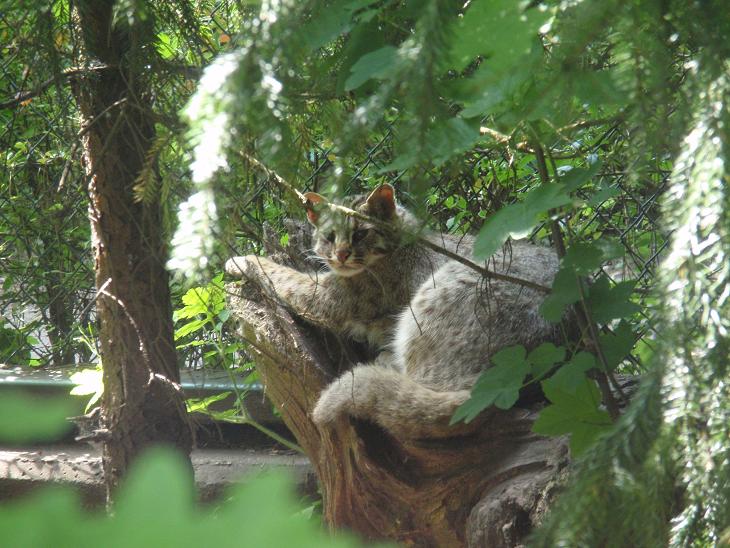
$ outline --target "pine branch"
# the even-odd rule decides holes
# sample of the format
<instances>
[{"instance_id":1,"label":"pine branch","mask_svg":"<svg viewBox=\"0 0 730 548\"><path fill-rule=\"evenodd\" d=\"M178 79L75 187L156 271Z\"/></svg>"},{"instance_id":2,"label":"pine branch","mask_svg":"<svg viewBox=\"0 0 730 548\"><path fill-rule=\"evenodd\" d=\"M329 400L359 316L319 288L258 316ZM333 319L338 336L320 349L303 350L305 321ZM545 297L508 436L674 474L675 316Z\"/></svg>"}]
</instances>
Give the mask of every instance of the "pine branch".
<instances>
[{"instance_id":1,"label":"pine branch","mask_svg":"<svg viewBox=\"0 0 730 548\"><path fill-rule=\"evenodd\" d=\"M94 65L96 66L70 68L65 70L60 74L48 79L34 89L26 91L19 91L10 99L0 102L0 110L13 108L41 94L55 83L76 77L76 76L88 74L116 68L115 66L109 65Z\"/></svg>"}]
</instances>

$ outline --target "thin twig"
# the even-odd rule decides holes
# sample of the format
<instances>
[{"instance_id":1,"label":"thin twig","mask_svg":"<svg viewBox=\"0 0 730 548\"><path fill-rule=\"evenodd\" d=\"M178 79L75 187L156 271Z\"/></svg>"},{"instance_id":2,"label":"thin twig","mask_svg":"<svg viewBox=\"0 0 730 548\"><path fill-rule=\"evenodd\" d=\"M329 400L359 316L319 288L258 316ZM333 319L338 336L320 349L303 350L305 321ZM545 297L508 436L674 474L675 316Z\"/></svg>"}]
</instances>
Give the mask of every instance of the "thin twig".
<instances>
[{"instance_id":1,"label":"thin twig","mask_svg":"<svg viewBox=\"0 0 730 548\"><path fill-rule=\"evenodd\" d=\"M98 65L90 67L82 67L70 68L62 71L60 75L55 76L48 79L32 90L17 92L12 98L0 103L0 109L5 109L12 108L41 94L55 83L63 79L69 78L86 73L106 70L114 67L111 65Z\"/></svg>"},{"instance_id":2,"label":"thin twig","mask_svg":"<svg viewBox=\"0 0 730 548\"><path fill-rule=\"evenodd\" d=\"M238 415L240 416L226 417L219 418L224 422L235 424L249 425L273 439L277 442L291 450L305 455L303 448L297 444L287 439L276 432L266 427L257 421L249 417Z\"/></svg>"},{"instance_id":3,"label":"thin twig","mask_svg":"<svg viewBox=\"0 0 730 548\"><path fill-rule=\"evenodd\" d=\"M486 278L494 279L516 284L525 287L533 289L546 294L550 294L551 288L527 280L492 271L473 262L421 236L417 236L417 241L421 244L440 254L448 257L478 272Z\"/></svg>"},{"instance_id":4,"label":"thin twig","mask_svg":"<svg viewBox=\"0 0 730 548\"><path fill-rule=\"evenodd\" d=\"M480 126L479 130L481 135L487 135L491 137L500 145L507 145L512 143L514 148L520 151L538 155L538 151L527 141L521 141L513 144L513 136L502 133L492 128L484 126ZM570 124L557 128L551 126L555 133L567 140L567 137L563 134L577 129L581 129L608 124L615 124L620 122L624 119L622 115L618 115L613 117L591 120L580 120ZM554 157L560 159L570 159L579 156L584 151L577 151L573 154L567 154Z\"/></svg>"},{"instance_id":5,"label":"thin twig","mask_svg":"<svg viewBox=\"0 0 730 548\"><path fill-rule=\"evenodd\" d=\"M576 274L576 281L579 292L580 306L574 306L575 315L583 336L587 335L588 345L597 355L602 368L595 371L595 377L602 395L602 399L611 418L615 422L620 414L618 405L611 391L606 374L609 369L605 355L600 345L595 324L592 318L586 298L583 280ZM539 174L543 184L549 183L549 176L544 151L537 142L534 146ZM551 231L558 255L561 259L565 256L566 248L558 222L554 219L551 223Z\"/></svg>"},{"instance_id":6,"label":"thin twig","mask_svg":"<svg viewBox=\"0 0 730 548\"><path fill-rule=\"evenodd\" d=\"M512 142L512 136L504 134L491 128L484 126L480 126L479 130L481 135L488 135L496 140L498 144L508 144ZM534 153L534 151L527 142L523 141L515 144L515 149L525 152Z\"/></svg>"},{"instance_id":7,"label":"thin twig","mask_svg":"<svg viewBox=\"0 0 730 548\"><path fill-rule=\"evenodd\" d=\"M577 129L582 129L595 126L610 124L614 124L623 120L624 118L623 113L615 116L605 118L589 120L582 120L554 129L559 134L567 131L571 131Z\"/></svg>"}]
</instances>

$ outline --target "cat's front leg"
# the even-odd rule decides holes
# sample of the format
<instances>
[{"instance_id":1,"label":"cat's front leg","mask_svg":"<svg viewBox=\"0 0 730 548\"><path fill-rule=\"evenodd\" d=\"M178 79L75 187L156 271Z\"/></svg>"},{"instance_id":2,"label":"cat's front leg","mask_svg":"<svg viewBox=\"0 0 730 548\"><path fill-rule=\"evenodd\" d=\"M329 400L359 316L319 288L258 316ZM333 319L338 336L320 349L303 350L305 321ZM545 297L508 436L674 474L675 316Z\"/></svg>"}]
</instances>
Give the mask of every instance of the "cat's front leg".
<instances>
[{"instance_id":1,"label":"cat's front leg","mask_svg":"<svg viewBox=\"0 0 730 548\"><path fill-rule=\"evenodd\" d=\"M343 316L348 304L335 298L330 298L333 290L330 283L331 273L318 274L301 272L289 267L274 262L266 257L250 255L248 256L231 258L226 262L225 271L230 275L254 283L290 309L298 316L312 323L338 332L342 331L345 319ZM336 302L341 306L333 306Z\"/></svg>"},{"instance_id":2,"label":"cat's front leg","mask_svg":"<svg viewBox=\"0 0 730 548\"><path fill-rule=\"evenodd\" d=\"M282 300L297 311L297 304L303 297L311 295L310 291L311 277L290 267L279 264L266 257L254 255L232 257L226 262L225 269L227 274L255 284L274 297Z\"/></svg>"},{"instance_id":3,"label":"cat's front leg","mask_svg":"<svg viewBox=\"0 0 730 548\"><path fill-rule=\"evenodd\" d=\"M247 256L239 256L228 259L225 264L225 272L230 276L259 284L265 271L264 264L271 261L264 257L253 255ZM282 268L285 268L281 265L276 265Z\"/></svg>"}]
</instances>

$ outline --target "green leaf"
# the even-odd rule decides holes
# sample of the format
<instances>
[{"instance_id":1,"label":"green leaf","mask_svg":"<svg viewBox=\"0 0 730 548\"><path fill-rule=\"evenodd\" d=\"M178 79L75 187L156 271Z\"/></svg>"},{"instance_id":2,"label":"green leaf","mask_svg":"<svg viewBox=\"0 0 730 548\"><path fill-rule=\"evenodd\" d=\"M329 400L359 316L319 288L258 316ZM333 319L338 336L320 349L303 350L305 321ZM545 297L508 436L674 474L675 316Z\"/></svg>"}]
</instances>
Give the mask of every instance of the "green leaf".
<instances>
[{"instance_id":1,"label":"green leaf","mask_svg":"<svg viewBox=\"0 0 730 548\"><path fill-rule=\"evenodd\" d=\"M551 377L543 382L543 387L549 390L558 390L570 393L575 393L579 387L586 381L586 372L595 367L596 363L595 357L591 354L587 352L579 352L568 362L558 369L558 371Z\"/></svg>"},{"instance_id":2,"label":"green leaf","mask_svg":"<svg viewBox=\"0 0 730 548\"><path fill-rule=\"evenodd\" d=\"M590 308L593 319L599 323L606 323L614 319L629 317L639 311L640 307L636 304L630 301L635 285L635 281L628 281L620 282L611 287L607 276L602 276L589 287L589 292L587 298L587 303Z\"/></svg>"},{"instance_id":3,"label":"green leaf","mask_svg":"<svg viewBox=\"0 0 730 548\"><path fill-rule=\"evenodd\" d=\"M180 41L176 35L163 32L160 32L157 36L157 40L155 45L158 52L162 57L164 59L172 59L176 57L180 48Z\"/></svg>"},{"instance_id":4,"label":"green leaf","mask_svg":"<svg viewBox=\"0 0 730 548\"><path fill-rule=\"evenodd\" d=\"M580 298L577 282L575 275L571 270L565 269L561 269L557 273L550 293L539 307L540 312L546 320L553 323L557 323L561 320L564 311L567 306L578 301Z\"/></svg>"},{"instance_id":5,"label":"green leaf","mask_svg":"<svg viewBox=\"0 0 730 548\"><path fill-rule=\"evenodd\" d=\"M614 370L631 352L636 341L636 337L629 323L624 320L622 320L617 328L611 333L599 335L599 342L609 370Z\"/></svg>"},{"instance_id":6,"label":"green leaf","mask_svg":"<svg viewBox=\"0 0 730 548\"><path fill-rule=\"evenodd\" d=\"M174 337L175 341L184 337L189 334L201 329L208 323L208 319L200 319L198 320L194 320L185 324L175 331Z\"/></svg>"},{"instance_id":7,"label":"green leaf","mask_svg":"<svg viewBox=\"0 0 730 548\"><path fill-rule=\"evenodd\" d=\"M364 55L351 67L351 72L350 76L345 83L345 90L348 91L354 90L372 78L380 78L385 76L395 69L398 61L398 51L395 47L388 45Z\"/></svg>"},{"instance_id":8,"label":"green leaf","mask_svg":"<svg viewBox=\"0 0 730 548\"><path fill-rule=\"evenodd\" d=\"M302 32L306 45L312 50L323 47L341 35L350 31L354 23L353 16L357 11L374 3L375 0L342 0L329 3L324 7L313 14L309 22L303 27ZM369 18L377 14L381 9L368 10Z\"/></svg>"},{"instance_id":9,"label":"green leaf","mask_svg":"<svg viewBox=\"0 0 730 548\"><path fill-rule=\"evenodd\" d=\"M104 540L88 530L84 525L89 521L87 517L82 515L80 498L78 493L69 488L55 487L33 491L28 496L6 501L0 513L0 529L2 533L2 545L10 547L66 546L105 546Z\"/></svg>"},{"instance_id":10,"label":"green leaf","mask_svg":"<svg viewBox=\"0 0 730 548\"><path fill-rule=\"evenodd\" d=\"M427 150L432 156L434 165L438 166L442 164L453 156L469 150L480 137L479 129L460 118L451 118L435 126L427 135Z\"/></svg>"},{"instance_id":11,"label":"green leaf","mask_svg":"<svg viewBox=\"0 0 730 548\"><path fill-rule=\"evenodd\" d=\"M507 347L492 355L491 361L497 366L510 367L516 367L521 365L525 360L526 351L524 347L520 345L513 346Z\"/></svg>"},{"instance_id":12,"label":"green leaf","mask_svg":"<svg viewBox=\"0 0 730 548\"><path fill-rule=\"evenodd\" d=\"M345 94L345 84L350 75L352 67L366 54L374 51L386 45L385 38L385 34L380 31L378 20L376 19L368 23L355 26L350 33L340 57L340 63L337 75L336 92L339 94Z\"/></svg>"},{"instance_id":13,"label":"green leaf","mask_svg":"<svg viewBox=\"0 0 730 548\"><path fill-rule=\"evenodd\" d=\"M504 207L492 216L484 225L477 236L474 246L474 257L478 260L483 260L494 254L504 243L508 237L515 238L521 238L527 236L537 223L540 216L551 210L567 204L572 201L564 186L556 184L544 184L527 192L522 202Z\"/></svg>"},{"instance_id":14,"label":"green leaf","mask_svg":"<svg viewBox=\"0 0 730 548\"><path fill-rule=\"evenodd\" d=\"M493 405L502 409L508 409L512 407L519 397L519 391L529 370L529 365L525 359L526 352L523 346L512 346L504 349L493 356L492 361L495 365L483 372L472 389L470 399L463 403L456 411L451 420L451 424L461 421L468 423L487 407Z\"/></svg>"},{"instance_id":15,"label":"green leaf","mask_svg":"<svg viewBox=\"0 0 730 548\"><path fill-rule=\"evenodd\" d=\"M595 105L604 108L611 106L618 106L622 107L626 105L628 96L627 92L618 84L615 69L607 69L599 70L591 69L570 74L570 84L572 84L575 95L582 103Z\"/></svg>"},{"instance_id":16,"label":"green leaf","mask_svg":"<svg viewBox=\"0 0 730 548\"><path fill-rule=\"evenodd\" d=\"M573 456L577 456L584 451L603 433L607 431L612 427L612 423L607 412L599 408L600 397L599 391L594 382L584 377L583 382L576 386L575 392L566 391L559 387L544 381L543 386L544 392L552 404L544 409L533 425L533 432L544 435L553 436L570 434L570 446Z\"/></svg>"},{"instance_id":17,"label":"green leaf","mask_svg":"<svg viewBox=\"0 0 730 548\"><path fill-rule=\"evenodd\" d=\"M624 254L624 248L618 241L608 238L602 238L592 243L579 242L570 246L561 262L561 266L554 280L551 292L540 307L540 311L547 320L554 323L560 321L564 311L567 306L576 302L581 298L577 282L577 276L586 276L592 274L606 262ZM604 296L607 290L601 286L596 291L596 301ZM610 305L599 305L599 309L608 309ZM601 310L599 310L599 317L603 317Z\"/></svg>"},{"instance_id":18,"label":"green leaf","mask_svg":"<svg viewBox=\"0 0 730 548\"><path fill-rule=\"evenodd\" d=\"M147 451L144 456L131 470L118 494L115 506L115 516L117 521L122 522L134 520L145 515L153 516L157 525L166 522L171 525L175 523L182 524L192 512L195 494L192 471L186 464L181 455L169 449L155 448ZM164 506L159 504L159 500L165 500ZM161 533L166 528L160 526Z\"/></svg>"},{"instance_id":19,"label":"green leaf","mask_svg":"<svg viewBox=\"0 0 730 548\"><path fill-rule=\"evenodd\" d=\"M305 42L310 50L315 50L324 46L342 34L349 31L352 25L352 10L348 9L344 2L336 2L313 15L312 19L304 26L302 34L305 38Z\"/></svg>"},{"instance_id":20,"label":"green leaf","mask_svg":"<svg viewBox=\"0 0 730 548\"><path fill-rule=\"evenodd\" d=\"M565 347L556 347L552 342L547 342L541 344L528 355L527 360L531 368L530 373L534 379L539 379L543 377L552 369L554 365L564 360L566 351Z\"/></svg>"},{"instance_id":21,"label":"green leaf","mask_svg":"<svg viewBox=\"0 0 730 548\"><path fill-rule=\"evenodd\" d=\"M520 87L533 73L530 69L530 65L526 63L520 63L514 70L507 73L496 73L487 66L483 64L473 76L465 81L458 80L451 85L447 87L449 95L456 101L464 104L464 108L459 115L464 118L482 117L495 111L496 107L514 95Z\"/></svg>"},{"instance_id":22,"label":"green leaf","mask_svg":"<svg viewBox=\"0 0 730 548\"><path fill-rule=\"evenodd\" d=\"M567 171L559 178L559 182L565 186L567 192L573 192L588 182L599 172L601 165L601 161L595 161L586 168L573 168Z\"/></svg>"},{"instance_id":23,"label":"green leaf","mask_svg":"<svg viewBox=\"0 0 730 548\"><path fill-rule=\"evenodd\" d=\"M561 267L570 270L575 274L583 276L593 273L596 269L600 267L603 261L603 254L601 250L598 246L588 243L579 242L572 245L566 250L566 253L561 262Z\"/></svg>"},{"instance_id":24,"label":"green leaf","mask_svg":"<svg viewBox=\"0 0 730 548\"><path fill-rule=\"evenodd\" d=\"M607 200L621 194L621 188L617 185L612 185L604 183L600 186L598 190L588 198L587 202L590 206L597 207L604 203Z\"/></svg>"},{"instance_id":25,"label":"green leaf","mask_svg":"<svg viewBox=\"0 0 730 548\"><path fill-rule=\"evenodd\" d=\"M182 301L185 306L174 311L174 320L184 319L194 317L200 314L207 314L208 310L208 307L206 303L208 299L208 292L203 288L192 288L182 296Z\"/></svg>"},{"instance_id":26,"label":"green leaf","mask_svg":"<svg viewBox=\"0 0 730 548\"><path fill-rule=\"evenodd\" d=\"M230 390L204 398L187 398L186 403L187 411L191 413L195 412L208 413L211 405L217 402L222 401L229 397L232 393Z\"/></svg>"},{"instance_id":27,"label":"green leaf","mask_svg":"<svg viewBox=\"0 0 730 548\"><path fill-rule=\"evenodd\" d=\"M624 248L621 243L614 239L606 238L602 238L594 242L588 243L584 242L580 242L573 244L567 249L566 253L561 262L561 268L569 269L579 276L586 276L594 273L603 264L607 261L624 255Z\"/></svg>"},{"instance_id":28,"label":"green leaf","mask_svg":"<svg viewBox=\"0 0 730 548\"><path fill-rule=\"evenodd\" d=\"M444 121L439 121L428 130L425 137L425 146L430 162L436 166L441 165L452 157L472 148L473 144L480 138L479 129L460 118L451 118ZM389 164L379 169L377 173L407 169L424 160L412 149L408 149L405 153L400 154Z\"/></svg>"},{"instance_id":29,"label":"green leaf","mask_svg":"<svg viewBox=\"0 0 730 548\"><path fill-rule=\"evenodd\" d=\"M495 71L508 72L521 57L529 53L533 43L537 41L538 30L549 18L549 13L537 9L523 10L521 3L514 0L474 0L456 26L455 33L460 38L453 41L453 46L448 57L451 65L458 70L462 70L478 56L487 57L487 64Z\"/></svg>"},{"instance_id":30,"label":"green leaf","mask_svg":"<svg viewBox=\"0 0 730 548\"><path fill-rule=\"evenodd\" d=\"M0 514L0 525L3 546L21 547L48 546L128 548L142 546L218 547L239 546L295 546L299 548L340 548L361 546L356 540L346 535L331 536L322 531L317 521L302 513L296 502L292 480L283 473L258 475L234 487L222 503L210 509L194 507L195 493L191 468L181 456L169 450L156 449L145 453L132 467L117 496L114 513L82 513L78 495L72 491L55 488L38 491L30 496L4 505Z\"/></svg>"},{"instance_id":31,"label":"green leaf","mask_svg":"<svg viewBox=\"0 0 730 548\"><path fill-rule=\"evenodd\" d=\"M76 414L77 408L73 401L62 398L37 397L20 391L10 391L3 394L0 400L0 441L16 443L50 440L58 437L71 429L67 417Z\"/></svg>"}]
</instances>

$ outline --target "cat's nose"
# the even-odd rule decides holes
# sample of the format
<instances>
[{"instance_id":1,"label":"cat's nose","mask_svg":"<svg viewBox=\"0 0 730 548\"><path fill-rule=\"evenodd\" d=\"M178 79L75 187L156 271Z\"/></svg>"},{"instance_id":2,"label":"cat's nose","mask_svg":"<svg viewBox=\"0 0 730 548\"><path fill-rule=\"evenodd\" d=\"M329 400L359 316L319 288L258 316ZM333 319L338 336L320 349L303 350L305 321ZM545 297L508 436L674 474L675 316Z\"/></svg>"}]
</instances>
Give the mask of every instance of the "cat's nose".
<instances>
[{"instance_id":1,"label":"cat's nose","mask_svg":"<svg viewBox=\"0 0 730 548\"><path fill-rule=\"evenodd\" d=\"M351 253L349 249L340 249L336 251L336 257L340 263L344 264L347 259L350 255Z\"/></svg>"}]
</instances>

